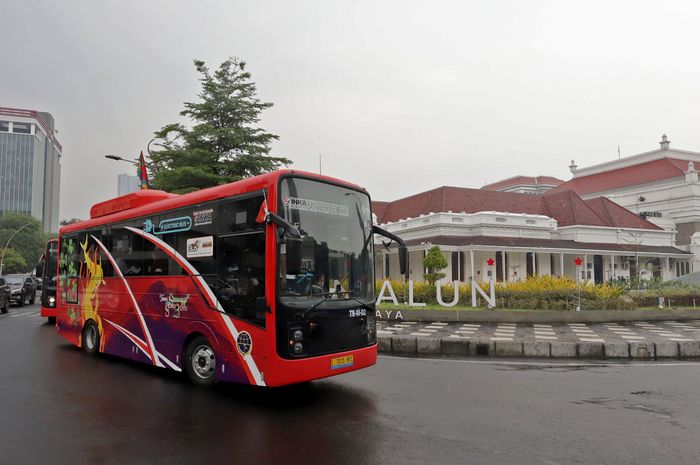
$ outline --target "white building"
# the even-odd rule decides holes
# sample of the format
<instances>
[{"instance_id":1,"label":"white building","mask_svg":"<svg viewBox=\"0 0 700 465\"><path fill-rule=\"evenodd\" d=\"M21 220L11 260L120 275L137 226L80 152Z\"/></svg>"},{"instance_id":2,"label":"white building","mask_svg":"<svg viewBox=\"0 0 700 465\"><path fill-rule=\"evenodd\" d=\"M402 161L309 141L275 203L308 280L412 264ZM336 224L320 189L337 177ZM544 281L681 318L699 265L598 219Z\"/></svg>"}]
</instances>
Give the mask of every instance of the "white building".
<instances>
[{"instance_id":1,"label":"white building","mask_svg":"<svg viewBox=\"0 0 700 465\"><path fill-rule=\"evenodd\" d=\"M646 278L670 279L689 272L691 254L674 246L675 231L664 229L603 197L583 199L571 191L550 191L544 195L449 187L435 189L391 202L372 202L377 224L405 239L409 252L409 278L422 281L424 274L422 262L428 247L439 244L448 261L445 280L468 281L473 277L477 281L486 281L491 271L498 281L522 280L529 275L560 275L577 278L576 258L582 259L584 264L579 270L581 278L599 282L639 275ZM398 255L395 248L386 249L380 245L377 249L375 268L379 277L399 278ZM488 266L489 258L495 261L493 268Z\"/></svg>"},{"instance_id":2,"label":"white building","mask_svg":"<svg viewBox=\"0 0 700 465\"><path fill-rule=\"evenodd\" d=\"M663 134L659 149L579 169L573 160L570 169L573 175L572 179L550 190L546 195L566 191L573 191L584 199L588 199L603 196L609 199L668 231L675 234L675 244L680 249L693 252L694 271L700 271L700 186L696 166L700 168L700 153L671 148L667 136Z\"/></svg>"}]
</instances>

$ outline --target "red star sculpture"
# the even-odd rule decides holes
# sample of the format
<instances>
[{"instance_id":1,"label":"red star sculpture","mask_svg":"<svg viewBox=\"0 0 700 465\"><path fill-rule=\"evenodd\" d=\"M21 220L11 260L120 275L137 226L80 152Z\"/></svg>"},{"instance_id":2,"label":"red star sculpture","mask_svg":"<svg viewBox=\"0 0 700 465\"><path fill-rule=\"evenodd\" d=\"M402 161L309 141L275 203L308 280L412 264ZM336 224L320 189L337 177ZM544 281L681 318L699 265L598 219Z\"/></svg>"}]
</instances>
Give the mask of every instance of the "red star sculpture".
<instances>
[{"instance_id":1,"label":"red star sculpture","mask_svg":"<svg viewBox=\"0 0 700 465\"><path fill-rule=\"evenodd\" d=\"M583 260L579 257L578 256L575 260L575 265L577 266L581 266L583 262Z\"/></svg>"},{"instance_id":2,"label":"red star sculpture","mask_svg":"<svg viewBox=\"0 0 700 465\"><path fill-rule=\"evenodd\" d=\"M494 264L495 263L493 258L489 258L488 260L487 258L487 262L486 260L488 266L493 266Z\"/></svg>"}]
</instances>

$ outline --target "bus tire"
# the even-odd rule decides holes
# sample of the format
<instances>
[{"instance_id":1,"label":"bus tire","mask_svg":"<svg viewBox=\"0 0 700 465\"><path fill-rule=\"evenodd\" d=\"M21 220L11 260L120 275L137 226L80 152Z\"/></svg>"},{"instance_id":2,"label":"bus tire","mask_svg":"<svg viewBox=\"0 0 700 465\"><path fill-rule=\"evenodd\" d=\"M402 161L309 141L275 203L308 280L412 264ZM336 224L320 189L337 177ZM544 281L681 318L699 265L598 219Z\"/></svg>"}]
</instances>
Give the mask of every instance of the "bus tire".
<instances>
[{"instance_id":1,"label":"bus tire","mask_svg":"<svg viewBox=\"0 0 700 465\"><path fill-rule=\"evenodd\" d=\"M54 316L49 316L51 317L47 317L48 323L53 324L57 323L56 322L56 317Z\"/></svg>"},{"instance_id":2,"label":"bus tire","mask_svg":"<svg viewBox=\"0 0 700 465\"><path fill-rule=\"evenodd\" d=\"M83 330L82 335L82 347L87 353L92 355L97 354L99 350L100 338L99 332L98 328L96 324L93 320L89 320L86 324Z\"/></svg>"},{"instance_id":3,"label":"bus tire","mask_svg":"<svg viewBox=\"0 0 700 465\"><path fill-rule=\"evenodd\" d=\"M185 370L192 383L201 386L210 386L216 383L216 367L217 365L216 356L212 347L208 340L203 336L196 336L188 345L185 351Z\"/></svg>"}]
</instances>

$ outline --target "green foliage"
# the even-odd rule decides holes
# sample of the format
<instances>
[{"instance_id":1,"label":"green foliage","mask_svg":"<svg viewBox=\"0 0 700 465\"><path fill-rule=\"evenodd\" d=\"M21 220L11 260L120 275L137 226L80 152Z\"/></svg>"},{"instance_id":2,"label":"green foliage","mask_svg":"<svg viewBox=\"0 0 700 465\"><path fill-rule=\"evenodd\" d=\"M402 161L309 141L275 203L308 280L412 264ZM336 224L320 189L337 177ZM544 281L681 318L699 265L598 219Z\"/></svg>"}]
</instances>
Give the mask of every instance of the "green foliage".
<instances>
[{"instance_id":1,"label":"green foliage","mask_svg":"<svg viewBox=\"0 0 700 465\"><path fill-rule=\"evenodd\" d=\"M441 250L438 245L434 245L429 249L427 254L423 261L423 265L427 272L424 277L428 283L432 285L437 281L445 277L445 273L440 272L447 267L448 263Z\"/></svg>"},{"instance_id":2,"label":"green foliage","mask_svg":"<svg viewBox=\"0 0 700 465\"><path fill-rule=\"evenodd\" d=\"M235 58L228 58L213 74L202 60L194 60L195 68L200 75L201 89L199 102L184 102L185 109L179 114L191 119L195 124L190 128L178 123L166 125L154 134L163 141L157 144L161 149L151 152L149 167L153 174L153 187L171 192L182 193L226 183L272 171L292 162L286 158L269 156L270 144L279 137L267 132L258 126L261 111L271 107L273 103L260 101L256 95L256 85L252 82L250 73L245 70L246 63Z\"/></svg>"},{"instance_id":3,"label":"green foliage","mask_svg":"<svg viewBox=\"0 0 700 465\"><path fill-rule=\"evenodd\" d=\"M28 215L17 213L6 212L0 219L0 254L12 235L20 229L25 227L13 237L8 249L11 247L19 256L23 260L23 264L19 261L13 258L15 267L14 272L27 272L32 270L37 263L41 255L44 251L48 237L43 231L41 223L36 219ZM4 268L3 273L10 273L9 269ZM6 260L8 255L6 251Z\"/></svg>"},{"instance_id":4,"label":"green foliage","mask_svg":"<svg viewBox=\"0 0 700 465\"><path fill-rule=\"evenodd\" d=\"M69 219L64 219L60 220L59 225L62 226L70 225L79 222L83 220L74 217Z\"/></svg>"},{"instance_id":5,"label":"green foliage","mask_svg":"<svg viewBox=\"0 0 700 465\"><path fill-rule=\"evenodd\" d=\"M8 248L5 253L2 270L3 274L21 273L25 271L27 267L27 263L22 255L17 251L13 249Z\"/></svg>"}]
</instances>

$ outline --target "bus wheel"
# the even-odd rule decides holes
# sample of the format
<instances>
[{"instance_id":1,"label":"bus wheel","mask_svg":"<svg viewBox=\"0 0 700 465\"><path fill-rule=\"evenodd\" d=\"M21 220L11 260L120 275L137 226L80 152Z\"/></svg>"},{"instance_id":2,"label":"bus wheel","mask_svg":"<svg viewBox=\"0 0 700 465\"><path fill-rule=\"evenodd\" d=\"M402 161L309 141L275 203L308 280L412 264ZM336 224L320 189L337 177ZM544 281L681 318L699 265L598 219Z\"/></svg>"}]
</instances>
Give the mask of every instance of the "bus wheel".
<instances>
[{"instance_id":1,"label":"bus wheel","mask_svg":"<svg viewBox=\"0 0 700 465\"><path fill-rule=\"evenodd\" d=\"M186 350L185 357L185 368L188 376L194 384L205 386L212 385L216 382L215 374L216 370L216 356L208 340L202 336L198 336L191 341Z\"/></svg>"},{"instance_id":2,"label":"bus wheel","mask_svg":"<svg viewBox=\"0 0 700 465\"><path fill-rule=\"evenodd\" d=\"M56 317L52 316L51 317L47 317L48 323L53 324L55 324L56 321Z\"/></svg>"},{"instance_id":3,"label":"bus wheel","mask_svg":"<svg viewBox=\"0 0 700 465\"><path fill-rule=\"evenodd\" d=\"M82 336L82 346L85 351L90 354L96 354L98 351L100 338L99 333L97 326L94 321L90 320L85 326Z\"/></svg>"}]
</instances>

